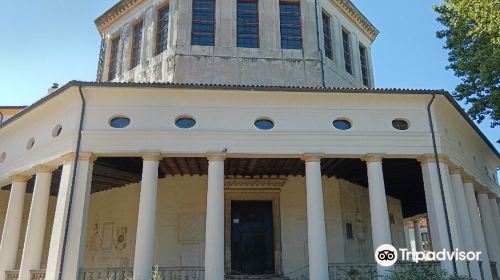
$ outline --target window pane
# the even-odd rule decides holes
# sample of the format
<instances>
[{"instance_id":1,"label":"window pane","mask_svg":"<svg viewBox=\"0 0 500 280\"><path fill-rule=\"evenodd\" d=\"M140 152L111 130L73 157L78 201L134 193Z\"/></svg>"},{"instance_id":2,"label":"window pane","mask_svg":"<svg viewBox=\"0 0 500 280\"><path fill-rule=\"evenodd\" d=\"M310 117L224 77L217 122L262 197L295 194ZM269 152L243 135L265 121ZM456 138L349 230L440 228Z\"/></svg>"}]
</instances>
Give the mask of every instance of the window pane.
<instances>
[{"instance_id":1,"label":"window pane","mask_svg":"<svg viewBox=\"0 0 500 280\"><path fill-rule=\"evenodd\" d=\"M166 50L167 49L168 41L168 35L169 13L169 7L167 6L158 11L158 23L157 34L156 49L156 53L158 54Z\"/></svg>"},{"instance_id":2,"label":"window pane","mask_svg":"<svg viewBox=\"0 0 500 280\"><path fill-rule=\"evenodd\" d=\"M238 0L237 7L237 47L258 48L259 46L259 23L258 8L258 4L257 0Z\"/></svg>"},{"instance_id":3,"label":"window pane","mask_svg":"<svg viewBox=\"0 0 500 280\"><path fill-rule=\"evenodd\" d=\"M111 41L110 60L109 65L108 76L108 80L112 80L116 78L117 70L118 50L120 38L119 36Z\"/></svg>"},{"instance_id":4,"label":"window pane","mask_svg":"<svg viewBox=\"0 0 500 280\"><path fill-rule=\"evenodd\" d=\"M352 67L351 52L350 39L350 35L347 31L343 30L342 31L343 47L344 55L345 69L348 73L352 74Z\"/></svg>"},{"instance_id":5,"label":"window pane","mask_svg":"<svg viewBox=\"0 0 500 280\"><path fill-rule=\"evenodd\" d=\"M139 23L133 26L132 48L131 61L130 67L131 69L139 65L140 61L141 46L142 38L143 25L142 21Z\"/></svg>"},{"instance_id":6,"label":"window pane","mask_svg":"<svg viewBox=\"0 0 500 280\"><path fill-rule=\"evenodd\" d=\"M330 23L330 17L326 14L324 13L322 14L323 24L324 42L324 46L325 54L329 59L333 59L332 44L331 30Z\"/></svg>"},{"instance_id":7,"label":"window pane","mask_svg":"<svg viewBox=\"0 0 500 280\"><path fill-rule=\"evenodd\" d=\"M302 49L302 39L300 2L293 3L291 2L280 2L280 21L281 43L281 49Z\"/></svg>"},{"instance_id":8,"label":"window pane","mask_svg":"<svg viewBox=\"0 0 500 280\"><path fill-rule=\"evenodd\" d=\"M360 57L361 68L363 84L368 87L370 86L368 74L368 70L367 53L366 48L362 45L360 43L359 47Z\"/></svg>"},{"instance_id":9,"label":"window pane","mask_svg":"<svg viewBox=\"0 0 500 280\"><path fill-rule=\"evenodd\" d=\"M215 26L215 0L194 0L193 3L192 35L192 45L214 46Z\"/></svg>"}]
</instances>

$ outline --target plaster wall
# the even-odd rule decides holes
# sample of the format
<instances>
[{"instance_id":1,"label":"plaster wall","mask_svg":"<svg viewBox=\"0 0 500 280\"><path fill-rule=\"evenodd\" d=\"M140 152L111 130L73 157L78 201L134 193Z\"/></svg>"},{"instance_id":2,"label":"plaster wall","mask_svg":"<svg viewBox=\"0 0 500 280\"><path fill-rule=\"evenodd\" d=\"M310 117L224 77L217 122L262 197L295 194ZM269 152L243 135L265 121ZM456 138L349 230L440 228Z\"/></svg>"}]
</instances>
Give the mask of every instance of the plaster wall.
<instances>
[{"instance_id":1,"label":"plaster wall","mask_svg":"<svg viewBox=\"0 0 500 280\"><path fill-rule=\"evenodd\" d=\"M112 39L120 37L118 52L117 78L113 81L124 82L165 82L219 84L322 86L322 69L316 19L316 6L313 0L301 0L301 18L303 41L303 48L299 50L281 49L279 15L279 1L259 1L259 48L237 48L237 28L236 1L222 0L216 2L216 15L215 46L191 46L192 10L192 0L182 1L170 1L151 0L142 3L111 24L103 31L105 43L105 56L101 80L106 81L109 70L110 50L109 46ZM362 33L357 25L353 23L329 2L322 3L335 17L333 29L335 33L343 26L352 33L352 51L354 75L346 73L342 64L325 62L325 80L327 86L362 87L357 50L358 41L362 41L369 51L371 43ZM158 9L168 3L170 12L168 50L157 55L155 49ZM140 65L131 70L130 63L132 37L132 27L141 20L144 24ZM342 60L341 38L338 33L333 40L339 46L335 48L338 63Z\"/></svg>"},{"instance_id":2,"label":"plaster wall","mask_svg":"<svg viewBox=\"0 0 500 280\"><path fill-rule=\"evenodd\" d=\"M157 214L155 264L162 266L203 266L204 261L206 194L206 176L183 177L179 176L169 177L159 180ZM133 184L123 187L91 195L85 267L123 267L132 266L136 235L139 185ZM372 261L372 249L367 189L333 178L328 179L324 176L323 181L326 227L327 231L329 262L338 262L351 261L355 262ZM281 188L280 201L283 270L285 274L303 267L307 264L307 232L305 192L305 180L301 177L289 177L287 183ZM364 230L364 243L357 239L350 243L360 250L354 250L346 244L346 239L342 223L353 216L353 209L357 210L364 217L360 225ZM394 225L398 232L403 232L400 204L398 200L389 197L389 208L399 224ZM352 209L351 205L357 205Z\"/></svg>"}]
</instances>

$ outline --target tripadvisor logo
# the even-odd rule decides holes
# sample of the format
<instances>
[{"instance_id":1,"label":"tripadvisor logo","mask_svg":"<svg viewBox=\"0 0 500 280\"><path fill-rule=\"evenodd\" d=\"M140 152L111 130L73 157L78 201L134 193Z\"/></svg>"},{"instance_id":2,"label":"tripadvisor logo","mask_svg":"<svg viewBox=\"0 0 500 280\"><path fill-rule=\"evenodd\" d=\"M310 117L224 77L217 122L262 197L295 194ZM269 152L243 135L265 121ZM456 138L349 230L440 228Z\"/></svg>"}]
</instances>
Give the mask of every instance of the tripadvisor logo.
<instances>
[{"instance_id":1,"label":"tripadvisor logo","mask_svg":"<svg viewBox=\"0 0 500 280\"><path fill-rule=\"evenodd\" d=\"M398 260L398 254L401 261L412 261L416 263L423 261L443 261L447 260L464 261L479 261L480 259L481 252L478 251L474 252L472 251L468 252L460 251L456 249L452 251L448 251L444 249L440 251L411 251L405 248L401 248L398 250L393 246L389 244L383 244L376 249L374 257L378 265L385 267L393 266Z\"/></svg>"},{"instance_id":2,"label":"tripadvisor logo","mask_svg":"<svg viewBox=\"0 0 500 280\"><path fill-rule=\"evenodd\" d=\"M375 259L377 263L381 266L386 267L392 266L397 262L398 258L398 254L397 249L393 246L389 244L383 244L378 247L375 252Z\"/></svg>"}]
</instances>

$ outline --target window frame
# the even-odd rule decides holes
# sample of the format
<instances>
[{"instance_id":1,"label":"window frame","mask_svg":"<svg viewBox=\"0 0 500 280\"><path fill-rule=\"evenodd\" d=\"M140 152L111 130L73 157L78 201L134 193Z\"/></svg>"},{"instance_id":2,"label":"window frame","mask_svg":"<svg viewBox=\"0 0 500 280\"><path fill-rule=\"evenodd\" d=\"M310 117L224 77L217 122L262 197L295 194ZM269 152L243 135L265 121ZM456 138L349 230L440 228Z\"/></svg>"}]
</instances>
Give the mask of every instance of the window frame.
<instances>
[{"instance_id":1,"label":"window frame","mask_svg":"<svg viewBox=\"0 0 500 280\"><path fill-rule=\"evenodd\" d=\"M350 74L353 75L352 54L351 33L344 28L342 28L342 44L343 48L344 66L345 71Z\"/></svg>"},{"instance_id":2,"label":"window frame","mask_svg":"<svg viewBox=\"0 0 500 280\"><path fill-rule=\"evenodd\" d=\"M138 66L141 62L142 43L143 39L144 27L144 20L140 19L133 24L132 29L132 38L130 58L130 68L128 69L133 69Z\"/></svg>"},{"instance_id":3,"label":"window frame","mask_svg":"<svg viewBox=\"0 0 500 280\"><path fill-rule=\"evenodd\" d=\"M322 10L323 38L324 52L326 57L333 61L333 40L331 22L331 15L326 12L326 11ZM327 22L324 22L326 18Z\"/></svg>"},{"instance_id":4,"label":"window frame","mask_svg":"<svg viewBox=\"0 0 500 280\"><path fill-rule=\"evenodd\" d=\"M119 48L121 38L119 34L110 40L110 54L109 58L107 76L107 80L110 81L114 80L117 76L118 72L118 68Z\"/></svg>"},{"instance_id":5,"label":"window frame","mask_svg":"<svg viewBox=\"0 0 500 280\"><path fill-rule=\"evenodd\" d=\"M359 43L360 62L361 74L361 78L364 86L370 87L371 83L370 82L369 68L368 57L368 49L361 43Z\"/></svg>"},{"instance_id":6,"label":"window frame","mask_svg":"<svg viewBox=\"0 0 500 280\"><path fill-rule=\"evenodd\" d=\"M157 55L167 50L168 48L168 44L170 24L170 9L168 1L166 4L161 6L157 9L156 30L155 55ZM162 13L166 10L167 11L165 15ZM163 26L162 23L166 23ZM166 16L166 21L164 20Z\"/></svg>"},{"instance_id":7,"label":"window frame","mask_svg":"<svg viewBox=\"0 0 500 280\"><path fill-rule=\"evenodd\" d=\"M237 32L237 47L246 48L260 48L260 26L259 19L260 21L259 12L259 0L237 0ZM247 21L240 22L240 12L247 15L250 14L254 15L256 20L255 22L245 22ZM240 10L240 3L255 3L255 11L245 10ZM255 45L251 46L240 43L240 39L246 39L255 40ZM252 28L255 27L256 29L256 34L254 34L247 32L240 31L240 27Z\"/></svg>"},{"instance_id":8,"label":"window frame","mask_svg":"<svg viewBox=\"0 0 500 280\"><path fill-rule=\"evenodd\" d=\"M280 45L281 49L289 49L293 50L294 49L299 50L303 49L303 35L302 26L303 28L302 20L301 1L279 1L279 9L280 31ZM286 14L298 16L298 24L283 23L283 18ZM293 5L298 7L296 14L282 12L282 5ZM284 35L283 28L292 28L296 29L300 31L300 35L298 36ZM287 45L291 42L295 43L298 41L300 47ZM284 45L284 41L289 43L285 44Z\"/></svg>"},{"instance_id":9,"label":"window frame","mask_svg":"<svg viewBox=\"0 0 500 280\"><path fill-rule=\"evenodd\" d=\"M191 45L204 46L215 46L216 21L216 0L192 0L192 9L191 32ZM213 19L196 19L195 16L196 12L201 12L199 11L212 12L213 16ZM212 26L213 32L207 32L195 31L195 24L201 24L209 26ZM200 8L196 8L196 2L213 2L213 9ZM193 40L196 36L200 41L196 42ZM208 37L208 41L204 42L200 39L207 39Z\"/></svg>"}]
</instances>

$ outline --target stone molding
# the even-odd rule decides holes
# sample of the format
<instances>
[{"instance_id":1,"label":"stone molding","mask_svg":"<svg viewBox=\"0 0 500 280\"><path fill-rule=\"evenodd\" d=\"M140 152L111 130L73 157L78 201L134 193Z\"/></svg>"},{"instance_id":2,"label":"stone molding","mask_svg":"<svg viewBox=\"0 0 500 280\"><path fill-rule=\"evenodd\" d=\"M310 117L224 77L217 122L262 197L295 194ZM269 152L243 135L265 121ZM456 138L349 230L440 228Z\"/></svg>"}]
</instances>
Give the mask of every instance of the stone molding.
<instances>
[{"instance_id":1,"label":"stone molding","mask_svg":"<svg viewBox=\"0 0 500 280\"><path fill-rule=\"evenodd\" d=\"M35 166L35 168L34 168L36 173L51 173L57 169L58 168L53 166L42 164Z\"/></svg>"},{"instance_id":2,"label":"stone molding","mask_svg":"<svg viewBox=\"0 0 500 280\"><path fill-rule=\"evenodd\" d=\"M451 175L461 175L464 170L462 167L456 166L451 166L450 164L449 169L450 176Z\"/></svg>"},{"instance_id":3,"label":"stone molding","mask_svg":"<svg viewBox=\"0 0 500 280\"><path fill-rule=\"evenodd\" d=\"M378 36L379 32L376 28L354 5L350 0L329 0L332 2L344 12L350 18L355 21L368 36L371 41L373 42L377 36Z\"/></svg>"},{"instance_id":4,"label":"stone molding","mask_svg":"<svg viewBox=\"0 0 500 280\"><path fill-rule=\"evenodd\" d=\"M145 0L122 0L116 4L95 20L95 24L101 33L106 26L110 24L115 20L123 15L143 2Z\"/></svg>"},{"instance_id":5,"label":"stone molding","mask_svg":"<svg viewBox=\"0 0 500 280\"><path fill-rule=\"evenodd\" d=\"M10 175L11 182L14 183L24 183L28 181L30 178L31 180L31 176L21 175L12 175L11 177Z\"/></svg>"},{"instance_id":6,"label":"stone molding","mask_svg":"<svg viewBox=\"0 0 500 280\"><path fill-rule=\"evenodd\" d=\"M322 158L324 155L320 153L306 153L300 158L307 163L310 162L320 162Z\"/></svg>"},{"instance_id":7,"label":"stone molding","mask_svg":"<svg viewBox=\"0 0 500 280\"><path fill-rule=\"evenodd\" d=\"M210 161L224 161L226 158L226 154L224 153L208 153L207 152L206 157L210 163Z\"/></svg>"},{"instance_id":8,"label":"stone molding","mask_svg":"<svg viewBox=\"0 0 500 280\"><path fill-rule=\"evenodd\" d=\"M416 159L422 164L430 163L432 162L436 162L436 158L434 154L425 154L420 157ZM441 163L446 163L449 161L449 157L446 155L442 154L438 154L438 161Z\"/></svg>"},{"instance_id":9,"label":"stone molding","mask_svg":"<svg viewBox=\"0 0 500 280\"><path fill-rule=\"evenodd\" d=\"M288 179L282 178L234 178L232 179L225 179L224 183L225 187L239 189L237 188L256 187L260 187L279 188L283 187L286 183Z\"/></svg>"},{"instance_id":10,"label":"stone molding","mask_svg":"<svg viewBox=\"0 0 500 280\"><path fill-rule=\"evenodd\" d=\"M367 163L378 162L382 162L382 160L384 156L384 154L368 154L361 158L361 160L366 162Z\"/></svg>"},{"instance_id":11,"label":"stone molding","mask_svg":"<svg viewBox=\"0 0 500 280\"><path fill-rule=\"evenodd\" d=\"M162 159L162 157L161 153L146 153L142 154L142 159L145 161L158 161Z\"/></svg>"},{"instance_id":12,"label":"stone molding","mask_svg":"<svg viewBox=\"0 0 500 280\"><path fill-rule=\"evenodd\" d=\"M463 177L462 175L462 179L463 183L469 183L473 184L475 179L473 176L468 175L464 175Z\"/></svg>"}]
</instances>

